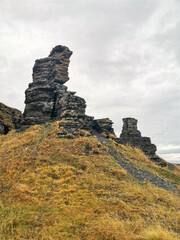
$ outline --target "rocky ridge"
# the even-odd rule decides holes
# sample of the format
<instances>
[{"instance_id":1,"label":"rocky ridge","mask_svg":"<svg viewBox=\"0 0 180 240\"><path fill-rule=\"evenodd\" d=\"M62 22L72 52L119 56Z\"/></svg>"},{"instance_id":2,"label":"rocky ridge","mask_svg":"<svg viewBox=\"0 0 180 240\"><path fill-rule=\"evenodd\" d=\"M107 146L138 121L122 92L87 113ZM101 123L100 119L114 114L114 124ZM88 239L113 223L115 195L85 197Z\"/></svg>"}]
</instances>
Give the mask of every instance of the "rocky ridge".
<instances>
[{"instance_id":1,"label":"rocky ridge","mask_svg":"<svg viewBox=\"0 0 180 240\"><path fill-rule=\"evenodd\" d=\"M124 124L120 138L117 138L112 127L113 123L109 118L95 119L91 116L85 115L86 107L86 103L84 99L75 95L77 92L68 91L68 88L64 84L69 80L68 69L72 52L66 46L58 45L52 49L48 57L36 60L33 69L33 81L25 92L25 104L26 104L23 116L21 115L20 111L6 107L6 110L1 111L1 115L6 116L4 112L8 112L9 123L5 125L5 120L0 119L0 124L1 134L6 134L11 128L19 129L22 131L36 124L44 124L48 122L60 121L59 126L60 130L58 134L58 138L73 138L77 136L90 135L102 136L105 138L111 138L121 144L129 144L134 147L138 147L153 161L162 166L166 166L168 164L165 162L156 155L156 146L151 143L151 139L147 137L142 137L140 132L137 128L137 120L133 118L124 118L123 120Z\"/></svg>"}]
</instances>

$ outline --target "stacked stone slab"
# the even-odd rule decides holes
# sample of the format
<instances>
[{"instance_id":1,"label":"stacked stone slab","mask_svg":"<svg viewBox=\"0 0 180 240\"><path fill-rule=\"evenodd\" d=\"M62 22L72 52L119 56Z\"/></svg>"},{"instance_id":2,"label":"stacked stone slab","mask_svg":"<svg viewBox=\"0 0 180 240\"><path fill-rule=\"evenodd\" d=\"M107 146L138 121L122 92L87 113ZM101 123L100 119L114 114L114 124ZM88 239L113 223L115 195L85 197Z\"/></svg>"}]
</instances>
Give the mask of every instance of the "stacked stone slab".
<instances>
[{"instance_id":1,"label":"stacked stone slab","mask_svg":"<svg viewBox=\"0 0 180 240\"><path fill-rule=\"evenodd\" d=\"M22 113L18 110L14 108L9 107L0 102L0 134L7 134L10 130L15 129L19 129L21 124L22 117Z\"/></svg>"},{"instance_id":2,"label":"stacked stone slab","mask_svg":"<svg viewBox=\"0 0 180 240\"><path fill-rule=\"evenodd\" d=\"M85 112L86 107L86 103L84 99L75 95L75 92L68 91L66 86L63 85L69 80L68 73L68 69L72 52L67 47L59 45L54 48L53 49L48 57L36 60L35 64L33 68L33 82L29 84L29 88L25 91L26 98L25 102L26 106L23 116L22 130L23 130L35 124L43 124L52 121L61 120L60 124L60 128L63 129L59 134L59 137L66 137L71 138L75 136L80 134L80 129L86 130L90 132L97 131L103 134L107 137L112 133L114 134L111 121L107 119L94 120L94 118L86 115Z\"/></svg>"},{"instance_id":3,"label":"stacked stone slab","mask_svg":"<svg viewBox=\"0 0 180 240\"><path fill-rule=\"evenodd\" d=\"M68 81L68 73L69 59L72 53L67 47L63 46L56 46L51 52L49 56L46 58L36 60L35 64L33 68L33 82L29 84L29 88L25 92L26 97L25 102L26 105L24 113L24 119L23 124L24 128L28 127L35 124L42 124L59 118L61 114L59 107L59 99L61 99L67 91L67 88L63 84Z\"/></svg>"},{"instance_id":4,"label":"stacked stone slab","mask_svg":"<svg viewBox=\"0 0 180 240\"><path fill-rule=\"evenodd\" d=\"M125 118L123 119L123 123L122 134L121 132L120 137L117 141L121 144L125 144L123 145L129 144L134 147L138 147L153 161L157 163L162 166L166 166L166 162L165 162L156 155L156 149L157 151L156 145L155 145L151 143L151 139L148 137L143 137L142 138L141 133L137 128L137 120L133 118Z\"/></svg>"},{"instance_id":5,"label":"stacked stone slab","mask_svg":"<svg viewBox=\"0 0 180 240\"><path fill-rule=\"evenodd\" d=\"M114 137L115 137L114 131L113 126L112 128L113 122L108 118L104 118L102 119L97 119L93 121L93 129L97 131L97 132L101 134L105 137L108 138L109 136Z\"/></svg>"},{"instance_id":6,"label":"stacked stone slab","mask_svg":"<svg viewBox=\"0 0 180 240\"><path fill-rule=\"evenodd\" d=\"M129 144L133 146L138 146L144 151L146 155L150 156L154 156L157 150L155 145L151 143L151 139L148 137L143 137L142 138L141 133L137 128L137 120L133 118L124 118L123 121L123 127L122 132L120 135L120 143L126 144L130 143Z\"/></svg>"}]
</instances>

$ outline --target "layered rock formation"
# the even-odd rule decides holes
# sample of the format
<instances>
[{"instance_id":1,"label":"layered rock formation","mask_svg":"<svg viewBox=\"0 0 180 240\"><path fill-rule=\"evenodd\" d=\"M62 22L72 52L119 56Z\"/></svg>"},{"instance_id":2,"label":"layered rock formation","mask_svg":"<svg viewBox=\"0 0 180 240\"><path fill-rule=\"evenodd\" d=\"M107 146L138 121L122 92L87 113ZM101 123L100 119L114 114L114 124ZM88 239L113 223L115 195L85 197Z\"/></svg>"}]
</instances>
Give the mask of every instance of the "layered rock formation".
<instances>
[{"instance_id":1,"label":"layered rock formation","mask_svg":"<svg viewBox=\"0 0 180 240\"><path fill-rule=\"evenodd\" d=\"M86 130L90 132L95 131L99 132L105 136L105 137L109 137L109 134L114 134L114 131L112 127L112 122L108 119L104 119L94 120L94 118L86 115L85 112L86 107L86 103L84 99L75 95L75 92L68 91L66 86L63 85L69 80L68 73L68 67L70 62L70 58L72 53L67 47L59 45L54 48L53 49L48 57L36 60L35 64L33 68L33 83L30 83L28 88L25 93L26 97L25 103L26 105L23 117L22 129L25 129L32 125L37 124L43 124L50 121L61 120L60 124L61 132L59 133L59 137L65 137L70 138L83 133L78 130Z\"/></svg>"},{"instance_id":2,"label":"layered rock formation","mask_svg":"<svg viewBox=\"0 0 180 240\"><path fill-rule=\"evenodd\" d=\"M37 124L42 124L47 122L53 120L60 118L61 113L62 109L61 105L60 100L64 96L68 94L67 89L63 84L68 81L68 73L69 59L72 53L67 47L62 46L58 46L53 49L48 57L36 60L35 64L33 68L33 83L30 83L28 88L25 93L26 97L25 101L26 107L23 115L24 117L23 125L25 129L26 128L32 125ZM69 95L73 95L70 92Z\"/></svg>"},{"instance_id":3,"label":"layered rock formation","mask_svg":"<svg viewBox=\"0 0 180 240\"><path fill-rule=\"evenodd\" d=\"M156 155L156 149L157 151L156 145L155 145L151 143L151 139L148 137L143 137L142 138L141 133L137 128L137 120L133 118L124 118L123 121L123 125L122 132L118 141L121 144L125 144L123 145L129 144L134 147L138 147L153 161L157 163L162 166L166 166L168 164L165 162Z\"/></svg>"},{"instance_id":4,"label":"layered rock formation","mask_svg":"<svg viewBox=\"0 0 180 240\"><path fill-rule=\"evenodd\" d=\"M60 120L59 126L60 130L58 134L59 138L74 138L75 136L93 134L97 136L102 140L106 138L112 138L117 142L123 144L129 144L132 146L141 148L144 153L152 160L162 166L166 166L166 163L156 155L156 146L152 144L150 138L146 137L142 137L140 132L137 128L137 120L133 118L123 118L124 123L122 132L119 139L115 135L112 127L113 123L110 119L106 118L100 119L94 119L94 117L88 116L85 113L86 107L86 103L84 99L75 95L75 92L69 91L64 84L69 80L68 73L68 69L72 52L67 47L59 45L52 49L48 57L36 60L33 69L33 82L29 84L29 86L25 93L26 97L25 102L26 105L24 110L23 119L20 111L15 109L10 108L0 103L0 134L6 134L11 128L24 130L33 125L38 124L46 124L44 123Z\"/></svg>"},{"instance_id":5,"label":"layered rock formation","mask_svg":"<svg viewBox=\"0 0 180 240\"><path fill-rule=\"evenodd\" d=\"M9 107L0 102L0 134L7 134L10 130L15 129L19 129L21 125L22 115L20 111L16 109L12 108Z\"/></svg>"},{"instance_id":6,"label":"layered rock formation","mask_svg":"<svg viewBox=\"0 0 180 240\"><path fill-rule=\"evenodd\" d=\"M110 137L114 137L112 138L116 137L114 133L114 131L113 126L112 128L113 122L108 118L105 118L101 119L97 119L93 121L93 129L102 135L107 138Z\"/></svg>"},{"instance_id":7,"label":"layered rock formation","mask_svg":"<svg viewBox=\"0 0 180 240\"><path fill-rule=\"evenodd\" d=\"M137 120L133 118L124 118L123 121L123 127L122 132L120 135L120 143L126 144L130 143L129 144L133 146L137 146L141 148L145 153L147 155L150 157L155 155L157 149L155 145L151 143L151 139L148 137L143 137L142 138L141 133L137 128Z\"/></svg>"}]
</instances>

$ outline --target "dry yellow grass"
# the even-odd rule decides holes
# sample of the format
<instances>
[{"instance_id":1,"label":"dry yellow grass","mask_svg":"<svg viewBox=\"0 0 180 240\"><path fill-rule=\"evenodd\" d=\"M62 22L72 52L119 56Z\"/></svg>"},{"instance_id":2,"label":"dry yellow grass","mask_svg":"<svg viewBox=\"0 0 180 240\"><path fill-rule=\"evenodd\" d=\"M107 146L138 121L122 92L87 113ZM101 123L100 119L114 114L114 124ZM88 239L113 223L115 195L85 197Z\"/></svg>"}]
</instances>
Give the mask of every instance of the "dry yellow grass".
<instances>
[{"instance_id":1,"label":"dry yellow grass","mask_svg":"<svg viewBox=\"0 0 180 240\"><path fill-rule=\"evenodd\" d=\"M50 239L105 240L165 240L178 239L180 221L179 208L180 210L179 196L175 194L156 187L147 183L141 184L131 178L124 169L121 168L108 153L108 148L99 143L96 137L81 137L69 140L57 138L58 126L58 122L44 126L35 126L20 134L12 132L4 136L0 136L0 192L1 196L0 207L0 239L4 240L17 239L33 239L37 240L41 239L46 240ZM115 150L120 152L128 159L135 162L138 166L149 164L149 160L145 158L138 149L135 154L133 149L112 144Z\"/></svg>"}]
</instances>

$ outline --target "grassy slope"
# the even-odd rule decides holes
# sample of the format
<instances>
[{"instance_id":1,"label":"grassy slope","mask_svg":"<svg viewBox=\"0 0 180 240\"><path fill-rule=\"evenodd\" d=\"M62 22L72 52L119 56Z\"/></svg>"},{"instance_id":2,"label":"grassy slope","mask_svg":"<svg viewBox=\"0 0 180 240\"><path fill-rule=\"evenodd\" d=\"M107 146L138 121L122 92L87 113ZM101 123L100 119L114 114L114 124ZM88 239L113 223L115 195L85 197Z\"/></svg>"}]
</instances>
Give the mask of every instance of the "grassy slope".
<instances>
[{"instance_id":1,"label":"grassy slope","mask_svg":"<svg viewBox=\"0 0 180 240\"><path fill-rule=\"evenodd\" d=\"M56 134L58 130L58 123L54 123L45 127L35 126L23 133L19 134L12 132L5 136L0 136L0 229L0 239L55 239L122 240L173 240L178 239L180 220L179 208L180 208L179 197L175 194L156 187L148 183L141 184L136 181L121 168L108 153L108 148L100 144L95 137L83 137L70 140L57 138ZM112 146L123 154L126 159L131 161L140 167L144 167L156 174L165 176L177 183L179 181L178 170L175 170L172 176L167 169L166 174L162 173L162 169L151 163L140 150L122 146L112 143Z\"/></svg>"}]
</instances>

